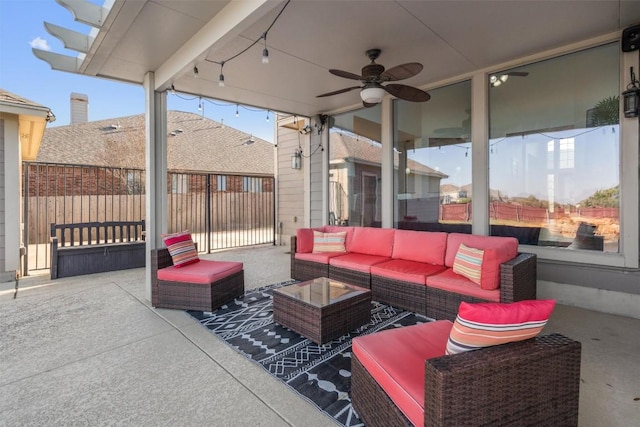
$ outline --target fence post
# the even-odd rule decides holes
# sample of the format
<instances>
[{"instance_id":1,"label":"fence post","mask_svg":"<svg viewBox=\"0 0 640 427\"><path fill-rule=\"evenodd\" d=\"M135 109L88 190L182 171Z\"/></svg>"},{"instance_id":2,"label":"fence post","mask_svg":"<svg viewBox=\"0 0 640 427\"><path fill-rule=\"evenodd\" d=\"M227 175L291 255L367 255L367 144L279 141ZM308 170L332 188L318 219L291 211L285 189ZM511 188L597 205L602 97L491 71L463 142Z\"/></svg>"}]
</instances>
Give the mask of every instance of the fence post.
<instances>
[{"instance_id":1,"label":"fence post","mask_svg":"<svg viewBox=\"0 0 640 427\"><path fill-rule=\"evenodd\" d=\"M206 198L205 221L206 245L206 253L211 253L211 240L212 236L211 217L211 174L206 174Z\"/></svg>"}]
</instances>

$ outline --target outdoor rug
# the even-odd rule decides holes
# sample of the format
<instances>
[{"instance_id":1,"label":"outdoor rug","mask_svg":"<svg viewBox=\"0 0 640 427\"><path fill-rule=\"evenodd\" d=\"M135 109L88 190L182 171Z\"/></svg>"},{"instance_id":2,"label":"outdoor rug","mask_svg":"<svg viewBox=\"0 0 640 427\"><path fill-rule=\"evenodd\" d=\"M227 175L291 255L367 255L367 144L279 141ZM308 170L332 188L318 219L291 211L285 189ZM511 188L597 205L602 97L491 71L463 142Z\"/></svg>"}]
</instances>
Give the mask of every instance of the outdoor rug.
<instances>
[{"instance_id":1,"label":"outdoor rug","mask_svg":"<svg viewBox=\"0 0 640 427\"><path fill-rule=\"evenodd\" d=\"M272 313L272 289L298 282L289 281L258 289L247 291L244 296L213 312L188 311L188 313L238 352L260 365L268 373L284 382L300 395L314 404L338 423L347 427L362 425L361 421L352 408L350 398L351 341L355 337L387 329L423 323L431 320L423 316L376 302L372 302L371 322L364 326L350 333L323 345L316 344L283 326L274 323Z\"/></svg>"}]
</instances>

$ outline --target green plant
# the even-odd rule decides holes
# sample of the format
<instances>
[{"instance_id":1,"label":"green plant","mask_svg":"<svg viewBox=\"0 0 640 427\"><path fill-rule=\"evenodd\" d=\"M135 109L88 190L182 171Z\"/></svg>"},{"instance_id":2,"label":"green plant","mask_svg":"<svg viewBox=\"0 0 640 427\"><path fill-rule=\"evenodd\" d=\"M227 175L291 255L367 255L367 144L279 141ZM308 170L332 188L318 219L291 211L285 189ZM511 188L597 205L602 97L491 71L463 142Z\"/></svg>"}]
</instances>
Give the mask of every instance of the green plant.
<instances>
[{"instance_id":1,"label":"green plant","mask_svg":"<svg viewBox=\"0 0 640 427\"><path fill-rule=\"evenodd\" d=\"M615 124L619 124L619 96L615 95L603 99L596 104L593 110L592 122L592 126L599 126Z\"/></svg>"}]
</instances>

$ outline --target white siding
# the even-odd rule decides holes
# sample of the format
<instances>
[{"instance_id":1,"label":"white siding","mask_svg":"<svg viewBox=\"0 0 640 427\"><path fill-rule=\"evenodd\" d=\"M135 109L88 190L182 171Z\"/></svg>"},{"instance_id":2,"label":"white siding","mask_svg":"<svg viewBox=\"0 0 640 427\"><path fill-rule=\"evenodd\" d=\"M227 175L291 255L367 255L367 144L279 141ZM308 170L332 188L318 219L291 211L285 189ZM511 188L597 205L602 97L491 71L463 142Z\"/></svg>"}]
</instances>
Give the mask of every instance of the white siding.
<instances>
[{"instance_id":1,"label":"white siding","mask_svg":"<svg viewBox=\"0 0 640 427\"><path fill-rule=\"evenodd\" d=\"M302 169L291 169L291 158L298 146L298 139L299 133L294 129L278 126L277 129L277 168L278 172L277 187L278 191L277 206L277 210L278 214L277 223L282 223L282 233L283 243L289 244L290 236L295 234L297 228L303 227L305 222L304 217L305 212L304 205L304 174L309 172L305 168L304 161Z\"/></svg>"},{"instance_id":2,"label":"white siding","mask_svg":"<svg viewBox=\"0 0 640 427\"><path fill-rule=\"evenodd\" d=\"M4 157L5 145L4 124L4 120L0 118L0 192L0 272L4 271L5 261L5 248L6 244L5 235L5 216L5 178Z\"/></svg>"}]
</instances>

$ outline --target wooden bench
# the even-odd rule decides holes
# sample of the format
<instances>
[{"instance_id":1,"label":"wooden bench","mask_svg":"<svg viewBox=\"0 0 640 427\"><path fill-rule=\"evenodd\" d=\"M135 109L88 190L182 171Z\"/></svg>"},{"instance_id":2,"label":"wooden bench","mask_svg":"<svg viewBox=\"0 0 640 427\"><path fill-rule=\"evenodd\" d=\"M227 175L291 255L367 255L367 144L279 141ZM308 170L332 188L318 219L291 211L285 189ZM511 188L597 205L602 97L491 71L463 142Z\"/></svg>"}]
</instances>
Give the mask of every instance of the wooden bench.
<instances>
[{"instance_id":1,"label":"wooden bench","mask_svg":"<svg viewBox=\"0 0 640 427\"><path fill-rule=\"evenodd\" d=\"M144 220L135 221L88 222L84 223L60 224L51 223L50 235L51 273L51 279L103 272L143 267L145 266L145 252L146 244L144 240L145 226Z\"/></svg>"}]
</instances>

